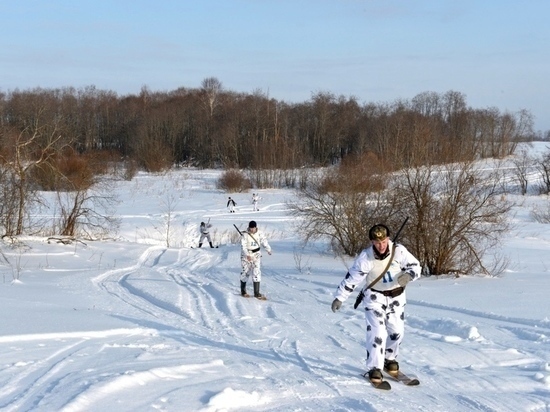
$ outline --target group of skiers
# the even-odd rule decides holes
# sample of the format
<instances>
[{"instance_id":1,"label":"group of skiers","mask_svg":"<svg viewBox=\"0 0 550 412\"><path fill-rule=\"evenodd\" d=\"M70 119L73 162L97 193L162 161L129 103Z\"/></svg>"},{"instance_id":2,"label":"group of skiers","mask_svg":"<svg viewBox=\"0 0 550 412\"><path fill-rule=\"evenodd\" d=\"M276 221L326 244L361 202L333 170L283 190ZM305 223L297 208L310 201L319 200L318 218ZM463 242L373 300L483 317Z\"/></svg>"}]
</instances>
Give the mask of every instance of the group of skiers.
<instances>
[{"instance_id":1,"label":"group of skiers","mask_svg":"<svg viewBox=\"0 0 550 412\"><path fill-rule=\"evenodd\" d=\"M258 193L253 193L252 195L252 199L253 211L259 211L259 202L261 198ZM228 208L230 213L235 213L235 207L237 204L233 198L229 197L227 203L226 207Z\"/></svg>"},{"instance_id":2,"label":"group of skiers","mask_svg":"<svg viewBox=\"0 0 550 412\"><path fill-rule=\"evenodd\" d=\"M370 246L363 250L357 257L336 290L331 308L334 313L340 310L342 305L359 285L364 284L354 307L362 306L365 314L366 330L366 377L376 386L383 382L383 370L394 376L400 371L397 359L404 332L404 310L406 303L405 289L408 283L419 278L421 274L420 262L402 245L391 240L389 228L383 224L376 224L369 229ZM245 231L240 231L241 257L240 292L243 297L250 297L247 291L247 281L252 277L254 297L263 300L267 298L260 293L261 271L261 246L271 255L272 250L264 233L258 229L256 221L252 220ZM209 233L210 223L201 222L199 248L205 238L213 248ZM234 213L235 202L230 197L228 202L229 212ZM254 211L258 210L257 206L258 198L253 194Z\"/></svg>"}]
</instances>

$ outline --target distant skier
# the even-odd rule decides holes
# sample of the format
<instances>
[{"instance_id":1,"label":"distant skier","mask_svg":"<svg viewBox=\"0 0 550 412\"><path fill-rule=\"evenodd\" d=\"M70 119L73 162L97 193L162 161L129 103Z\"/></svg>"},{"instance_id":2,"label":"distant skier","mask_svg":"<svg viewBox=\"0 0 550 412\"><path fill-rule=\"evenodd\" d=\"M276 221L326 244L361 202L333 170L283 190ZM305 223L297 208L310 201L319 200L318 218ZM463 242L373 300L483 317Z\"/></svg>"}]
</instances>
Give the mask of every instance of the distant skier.
<instances>
[{"instance_id":1,"label":"distant skier","mask_svg":"<svg viewBox=\"0 0 550 412\"><path fill-rule=\"evenodd\" d=\"M265 301L265 296L260 293L261 271L261 259L260 246L263 246L269 255L273 254L271 248L263 232L259 231L255 221L250 221L246 231L241 232L241 261L242 271L240 277L241 291L241 295L245 297L249 297L246 288L247 281L251 273L253 282L254 297Z\"/></svg>"},{"instance_id":2,"label":"distant skier","mask_svg":"<svg viewBox=\"0 0 550 412\"><path fill-rule=\"evenodd\" d=\"M202 222L201 221L200 228L200 232L201 234L198 247L201 248L202 246L203 240L206 238L208 241L211 248L214 248L211 239L209 232L209 228L210 229L212 225L208 223Z\"/></svg>"},{"instance_id":3,"label":"distant skier","mask_svg":"<svg viewBox=\"0 0 550 412\"><path fill-rule=\"evenodd\" d=\"M236 203L230 196L227 203L227 207L229 208L229 212L231 213L235 213L235 209Z\"/></svg>"},{"instance_id":4,"label":"distant skier","mask_svg":"<svg viewBox=\"0 0 550 412\"><path fill-rule=\"evenodd\" d=\"M259 211L259 208L258 203L261 198L260 199L259 194L255 193L253 193L252 198L253 207L253 211Z\"/></svg>"}]
</instances>

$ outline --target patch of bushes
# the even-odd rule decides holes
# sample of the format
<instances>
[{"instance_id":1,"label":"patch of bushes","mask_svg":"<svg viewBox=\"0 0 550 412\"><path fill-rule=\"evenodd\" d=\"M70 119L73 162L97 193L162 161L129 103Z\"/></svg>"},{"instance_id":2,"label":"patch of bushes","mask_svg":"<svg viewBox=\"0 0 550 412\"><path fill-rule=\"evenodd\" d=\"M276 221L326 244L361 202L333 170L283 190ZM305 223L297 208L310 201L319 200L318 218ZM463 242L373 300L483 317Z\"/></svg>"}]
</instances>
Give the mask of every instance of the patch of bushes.
<instances>
[{"instance_id":1,"label":"patch of bushes","mask_svg":"<svg viewBox=\"0 0 550 412\"><path fill-rule=\"evenodd\" d=\"M243 192L248 190L252 188L251 182L244 173L239 170L233 169L229 169L222 174L217 182L216 187L219 189L225 190L227 192Z\"/></svg>"}]
</instances>

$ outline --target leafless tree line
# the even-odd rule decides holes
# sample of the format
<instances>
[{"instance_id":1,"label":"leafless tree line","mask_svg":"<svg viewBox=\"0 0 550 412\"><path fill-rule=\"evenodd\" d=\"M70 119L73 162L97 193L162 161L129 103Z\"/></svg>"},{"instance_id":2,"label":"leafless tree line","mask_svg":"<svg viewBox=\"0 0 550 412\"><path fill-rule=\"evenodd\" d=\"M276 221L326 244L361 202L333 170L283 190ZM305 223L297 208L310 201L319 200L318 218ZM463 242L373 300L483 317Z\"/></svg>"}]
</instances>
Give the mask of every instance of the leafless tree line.
<instances>
[{"instance_id":1,"label":"leafless tree line","mask_svg":"<svg viewBox=\"0 0 550 412\"><path fill-rule=\"evenodd\" d=\"M323 166L336 163L347 156L371 153L388 158L410 151L409 130L432 141L433 156L446 161L451 157L465 160L482 157L502 157L514 149L510 143L534 138L533 121L529 112L507 113L495 108L470 108L463 93L452 91L441 94L430 92L422 93L410 100L401 100L390 103L359 103L355 97L337 96L328 92L314 93L309 101L291 104L271 98L261 91L245 94L225 90L217 78L206 78L198 88L181 88L167 92L154 92L144 87L138 95L120 96L111 91L98 90L94 87L82 88L16 90L0 94L0 131L2 135L23 132L39 119L42 125L56 128L75 152L82 154L100 151L114 153L118 159L131 160L144 170L157 171L184 164L205 167L268 169L289 169L307 166Z\"/></svg>"}]
</instances>

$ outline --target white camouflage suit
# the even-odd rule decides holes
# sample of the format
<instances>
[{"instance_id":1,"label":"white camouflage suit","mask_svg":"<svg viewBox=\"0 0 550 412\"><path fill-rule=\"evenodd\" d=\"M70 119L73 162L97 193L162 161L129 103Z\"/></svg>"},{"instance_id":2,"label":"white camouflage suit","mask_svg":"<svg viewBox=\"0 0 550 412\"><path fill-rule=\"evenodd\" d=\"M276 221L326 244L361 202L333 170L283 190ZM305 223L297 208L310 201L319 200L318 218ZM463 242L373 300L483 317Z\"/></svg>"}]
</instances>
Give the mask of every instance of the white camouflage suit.
<instances>
[{"instance_id":1,"label":"white camouflage suit","mask_svg":"<svg viewBox=\"0 0 550 412\"><path fill-rule=\"evenodd\" d=\"M259 211L259 207L258 204L259 200L261 199L258 194L253 194L252 199L253 207L253 211Z\"/></svg>"},{"instance_id":2,"label":"white camouflage suit","mask_svg":"<svg viewBox=\"0 0 550 412\"><path fill-rule=\"evenodd\" d=\"M403 338L404 330L404 310L406 303L406 291L395 297L387 296L380 292L399 290L400 286L396 280L405 270L410 276L412 281L420 277L421 268L418 260L401 244L395 244L395 251L391 264L383 277L371 289L365 290L362 305L365 311L366 327L366 349L367 353L366 364L367 371L374 368L383 369L384 359L395 360L399 353L399 346ZM391 257L391 252L384 259L377 258L372 245L361 252L338 287L334 297L343 303L359 284L365 283L364 288L377 278L387 265ZM394 246L393 242L389 240L388 248L390 252Z\"/></svg>"},{"instance_id":3,"label":"white camouflage suit","mask_svg":"<svg viewBox=\"0 0 550 412\"><path fill-rule=\"evenodd\" d=\"M260 245L264 247L268 253L271 253L271 248L265 236L262 231L258 230L253 234L248 231L242 232L241 239L241 262L242 270L240 278L241 282L247 282L247 281L251 273L253 282L261 282L261 258ZM247 257L251 257L250 261Z\"/></svg>"},{"instance_id":4,"label":"white camouflage suit","mask_svg":"<svg viewBox=\"0 0 550 412\"><path fill-rule=\"evenodd\" d=\"M209 233L209 229L213 226L212 225L208 223L206 224L203 222L202 221L199 229L200 231L201 236L200 234L199 244L202 244L204 239L207 239L208 242L211 243L211 238Z\"/></svg>"}]
</instances>

